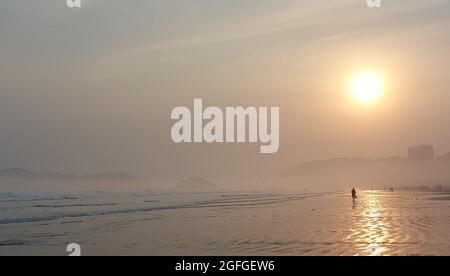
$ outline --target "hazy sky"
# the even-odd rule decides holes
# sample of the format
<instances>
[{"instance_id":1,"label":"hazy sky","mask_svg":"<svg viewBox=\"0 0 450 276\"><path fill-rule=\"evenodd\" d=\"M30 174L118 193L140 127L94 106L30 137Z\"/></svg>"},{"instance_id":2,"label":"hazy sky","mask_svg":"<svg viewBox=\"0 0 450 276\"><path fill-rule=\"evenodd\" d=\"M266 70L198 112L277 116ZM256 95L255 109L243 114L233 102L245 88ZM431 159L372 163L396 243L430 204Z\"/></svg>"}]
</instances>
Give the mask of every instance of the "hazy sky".
<instances>
[{"instance_id":1,"label":"hazy sky","mask_svg":"<svg viewBox=\"0 0 450 276\"><path fill-rule=\"evenodd\" d=\"M450 152L450 0L384 0L382 8L368 9L364 0L303 1L303 0L84 0L82 9L68 9L63 0L1 0L0 9L0 168L17 167L68 172L83 172L124 170L143 176L231 176L245 174L261 175L286 169L308 160L347 156L376 157L405 154L407 145L428 143L435 145L438 153ZM279 106L281 114L280 151L274 155L259 155L259 145L210 144L173 144L170 138L172 108L181 105L192 106L194 97L202 97L206 105L229 106ZM357 104L350 96L349 83L352 75L362 70L374 70L380 74L384 88L382 98L370 105Z\"/></svg>"}]
</instances>

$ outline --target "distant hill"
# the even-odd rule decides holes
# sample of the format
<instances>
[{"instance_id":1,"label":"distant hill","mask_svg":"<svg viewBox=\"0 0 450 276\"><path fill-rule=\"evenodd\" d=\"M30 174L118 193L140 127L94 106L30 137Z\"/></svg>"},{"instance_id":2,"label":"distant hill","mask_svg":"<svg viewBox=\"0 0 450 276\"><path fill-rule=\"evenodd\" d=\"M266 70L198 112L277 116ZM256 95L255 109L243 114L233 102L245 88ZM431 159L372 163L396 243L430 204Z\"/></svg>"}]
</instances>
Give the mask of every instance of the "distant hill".
<instances>
[{"instance_id":1,"label":"distant hill","mask_svg":"<svg viewBox=\"0 0 450 276\"><path fill-rule=\"evenodd\" d=\"M439 161L445 161L450 162L450 153L447 153L438 157L437 158L436 160Z\"/></svg>"},{"instance_id":2,"label":"distant hill","mask_svg":"<svg viewBox=\"0 0 450 276\"><path fill-rule=\"evenodd\" d=\"M197 177L191 177L193 178L188 178L181 181L177 184L176 189L179 190L185 190L190 191L188 190L201 191L205 191L212 190L214 189L214 185L210 181L203 178Z\"/></svg>"},{"instance_id":3,"label":"distant hill","mask_svg":"<svg viewBox=\"0 0 450 276\"><path fill-rule=\"evenodd\" d=\"M355 168L367 165L375 161L369 159L355 158L335 158L337 159L321 160L308 162L300 165L293 169L288 171L283 174L285 176L292 176L310 174L314 174L324 170L343 169L347 167L351 168Z\"/></svg>"},{"instance_id":4,"label":"distant hill","mask_svg":"<svg viewBox=\"0 0 450 276\"><path fill-rule=\"evenodd\" d=\"M353 158L339 158L324 160L320 160L303 163L295 168L290 170L283 173L283 176L292 176L309 174L313 174L325 171L335 170L339 171L364 169L378 165L394 165L392 164L404 165L410 163L417 164L417 161L412 161L407 158L394 156L394 157L379 159Z\"/></svg>"},{"instance_id":5,"label":"distant hill","mask_svg":"<svg viewBox=\"0 0 450 276\"><path fill-rule=\"evenodd\" d=\"M18 168L10 168L12 169L8 169L0 170L0 177L18 177L29 176L33 175L33 172L26 170Z\"/></svg>"},{"instance_id":6,"label":"distant hill","mask_svg":"<svg viewBox=\"0 0 450 276\"><path fill-rule=\"evenodd\" d=\"M450 154L446 154L434 160L427 160L421 161L413 160L403 157L395 157L380 159L348 158L341 158L326 160L321 160L304 163L294 168L283 173L282 177L301 180L299 183L317 183L317 185L339 186L346 185L358 185L372 187L386 187L390 185L446 185L450 184Z\"/></svg>"},{"instance_id":7,"label":"distant hill","mask_svg":"<svg viewBox=\"0 0 450 276\"><path fill-rule=\"evenodd\" d=\"M0 170L0 180L13 180L36 181L78 181L82 182L95 181L136 181L140 180L140 179L130 174L123 172L110 172L90 174L66 174L51 172L35 172L23 169L17 168L13 168L11 169L6 169Z\"/></svg>"}]
</instances>

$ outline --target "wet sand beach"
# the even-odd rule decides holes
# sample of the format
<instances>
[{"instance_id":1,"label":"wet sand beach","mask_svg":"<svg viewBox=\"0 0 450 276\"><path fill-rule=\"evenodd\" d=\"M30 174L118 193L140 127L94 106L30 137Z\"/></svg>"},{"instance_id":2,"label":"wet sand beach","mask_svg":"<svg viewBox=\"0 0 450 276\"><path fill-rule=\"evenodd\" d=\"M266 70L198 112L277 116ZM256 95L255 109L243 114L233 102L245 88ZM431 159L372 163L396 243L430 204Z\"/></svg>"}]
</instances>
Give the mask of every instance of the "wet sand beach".
<instances>
[{"instance_id":1,"label":"wet sand beach","mask_svg":"<svg viewBox=\"0 0 450 276\"><path fill-rule=\"evenodd\" d=\"M84 255L269 255L450 255L450 202L445 194L397 191L393 193L382 191L360 191L358 200L353 202L349 193L303 195L247 193L221 193L207 196L208 200L194 200L191 204L167 205L163 208L141 208L110 212L84 214L79 216L73 215L27 221L17 222L4 220L0 227L0 255L67 255L65 248L68 243L80 243ZM131 199L120 197L123 202ZM8 203L2 203L3 209Z\"/></svg>"}]
</instances>

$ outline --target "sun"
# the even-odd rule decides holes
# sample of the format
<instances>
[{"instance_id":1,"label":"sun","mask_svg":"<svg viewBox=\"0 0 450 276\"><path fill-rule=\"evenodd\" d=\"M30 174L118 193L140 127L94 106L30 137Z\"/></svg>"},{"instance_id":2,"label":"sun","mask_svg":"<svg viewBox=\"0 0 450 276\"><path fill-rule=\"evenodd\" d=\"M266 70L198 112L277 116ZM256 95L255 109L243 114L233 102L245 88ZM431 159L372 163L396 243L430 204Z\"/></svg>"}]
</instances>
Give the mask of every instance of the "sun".
<instances>
[{"instance_id":1,"label":"sun","mask_svg":"<svg viewBox=\"0 0 450 276\"><path fill-rule=\"evenodd\" d=\"M382 85L380 77L375 73L371 73L363 72L365 73L360 73L355 76L352 83L352 88L353 96L360 102L373 102L378 99L381 93L382 89Z\"/></svg>"}]
</instances>

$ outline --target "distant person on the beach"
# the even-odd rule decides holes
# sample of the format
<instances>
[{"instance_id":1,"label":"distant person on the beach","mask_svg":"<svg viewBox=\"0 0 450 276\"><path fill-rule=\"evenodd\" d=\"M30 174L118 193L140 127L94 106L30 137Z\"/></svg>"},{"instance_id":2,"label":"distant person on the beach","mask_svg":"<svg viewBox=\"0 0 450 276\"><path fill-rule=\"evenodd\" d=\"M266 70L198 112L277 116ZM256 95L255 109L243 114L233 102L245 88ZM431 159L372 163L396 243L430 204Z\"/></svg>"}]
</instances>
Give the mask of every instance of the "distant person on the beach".
<instances>
[{"instance_id":1,"label":"distant person on the beach","mask_svg":"<svg viewBox=\"0 0 450 276\"><path fill-rule=\"evenodd\" d=\"M354 187L351 192L353 200L356 200L357 198L356 191Z\"/></svg>"}]
</instances>

